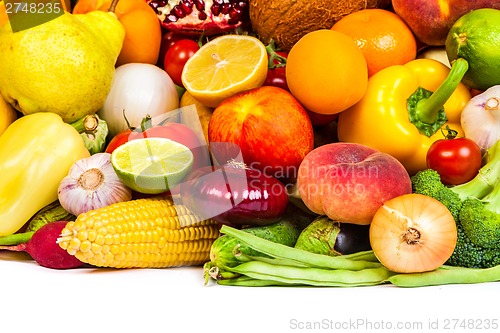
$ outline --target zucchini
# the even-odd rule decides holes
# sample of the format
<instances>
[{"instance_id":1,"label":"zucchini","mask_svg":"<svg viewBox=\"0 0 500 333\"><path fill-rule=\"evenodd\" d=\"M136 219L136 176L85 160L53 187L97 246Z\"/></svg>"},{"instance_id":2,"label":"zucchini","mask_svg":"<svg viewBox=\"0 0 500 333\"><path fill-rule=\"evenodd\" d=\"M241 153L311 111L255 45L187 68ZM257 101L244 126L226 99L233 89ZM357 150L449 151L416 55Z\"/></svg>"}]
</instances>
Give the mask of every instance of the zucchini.
<instances>
[{"instance_id":1,"label":"zucchini","mask_svg":"<svg viewBox=\"0 0 500 333\"><path fill-rule=\"evenodd\" d=\"M242 263L235 254L236 252L253 257L257 256L264 257L268 256L252 249L244 244L240 244L239 240L229 235L221 235L212 244L210 252L210 257L211 265L223 269L226 267L233 267ZM256 236L278 243L292 247L294 246L303 228L292 222L286 217L270 225L249 227L241 229Z\"/></svg>"}]
</instances>

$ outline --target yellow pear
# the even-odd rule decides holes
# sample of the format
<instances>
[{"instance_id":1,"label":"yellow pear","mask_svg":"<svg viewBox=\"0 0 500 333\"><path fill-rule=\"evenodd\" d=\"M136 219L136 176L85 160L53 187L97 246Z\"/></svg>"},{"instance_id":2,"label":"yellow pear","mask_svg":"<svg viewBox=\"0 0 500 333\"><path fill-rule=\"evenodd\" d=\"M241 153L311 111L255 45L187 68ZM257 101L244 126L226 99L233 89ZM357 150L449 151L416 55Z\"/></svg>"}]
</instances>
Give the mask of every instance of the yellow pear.
<instances>
[{"instance_id":1,"label":"yellow pear","mask_svg":"<svg viewBox=\"0 0 500 333\"><path fill-rule=\"evenodd\" d=\"M103 104L110 89L114 74L116 61L122 47L125 34L125 29L112 11L118 0L114 0L109 12L95 11L84 14L72 14L67 12L56 18L40 25L14 33L9 22L0 27L0 93L8 103L25 115L38 112L52 112L60 115L65 122L72 122L88 114L95 113Z\"/></svg>"}]
</instances>

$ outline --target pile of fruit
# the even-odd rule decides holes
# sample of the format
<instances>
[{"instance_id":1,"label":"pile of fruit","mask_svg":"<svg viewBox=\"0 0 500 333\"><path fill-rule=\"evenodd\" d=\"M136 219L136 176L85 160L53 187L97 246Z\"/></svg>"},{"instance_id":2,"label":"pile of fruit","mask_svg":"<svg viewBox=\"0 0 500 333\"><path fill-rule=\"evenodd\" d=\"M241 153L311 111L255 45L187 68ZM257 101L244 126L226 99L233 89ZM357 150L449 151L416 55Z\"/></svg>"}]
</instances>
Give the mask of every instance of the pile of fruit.
<instances>
[{"instance_id":1,"label":"pile of fruit","mask_svg":"<svg viewBox=\"0 0 500 333\"><path fill-rule=\"evenodd\" d=\"M50 17L38 16L35 25L25 27L33 10L0 2L0 251L24 251L42 266L55 269L199 266L205 280L231 286L362 286L388 283L407 287L500 281L500 62L500 9L486 0L449 8L434 0L325 1L209 0L80 0L52 5Z\"/></svg>"}]
</instances>

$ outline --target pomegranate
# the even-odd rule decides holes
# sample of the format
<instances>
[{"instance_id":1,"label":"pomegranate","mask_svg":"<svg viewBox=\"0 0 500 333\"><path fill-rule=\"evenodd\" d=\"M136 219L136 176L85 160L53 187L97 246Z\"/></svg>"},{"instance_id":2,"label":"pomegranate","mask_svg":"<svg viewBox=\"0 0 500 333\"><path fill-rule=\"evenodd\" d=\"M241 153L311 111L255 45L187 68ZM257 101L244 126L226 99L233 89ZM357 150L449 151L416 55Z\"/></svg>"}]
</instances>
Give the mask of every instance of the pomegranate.
<instances>
[{"instance_id":1,"label":"pomegranate","mask_svg":"<svg viewBox=\"0 0 500 333\"><path fill-rule=\"evenodd\" d=\"M214 35L231 31L245 24L249 24L248 5L248 0L146 0L149 5L154 9L164 28L172 32L193 35L198 35L204 32L205 36Z\"/></svg>"}]
</instances>

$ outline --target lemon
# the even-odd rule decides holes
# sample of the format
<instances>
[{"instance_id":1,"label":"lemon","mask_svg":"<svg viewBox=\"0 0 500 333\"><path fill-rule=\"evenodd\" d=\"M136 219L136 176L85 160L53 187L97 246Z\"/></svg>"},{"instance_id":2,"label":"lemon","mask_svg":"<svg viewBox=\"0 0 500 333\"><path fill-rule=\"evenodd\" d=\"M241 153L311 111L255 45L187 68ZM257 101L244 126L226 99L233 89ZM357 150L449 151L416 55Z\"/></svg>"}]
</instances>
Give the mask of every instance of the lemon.
<instances>
[{"instance_id":1,"label":"lemon","mask_svg":"<svg viewBox=\"0 0 500 333\"><path fill-rule=\"evenodd\" d=\"M186 62L182 74L182 81L185 88L196 100L209 107L217 107L222 100L239 92L262 86L266 78L268 67L268 61L266 47L259 39L251 36L229 34L220 36L206 43Z\"/></svg>"},{"instance_id":2,"label":"lemon","mask_svg":"<svg viewBox=\"0 0 500 333\"><path fill-rule=\"evenodd\" d=\"M498 73L500 69L500 59L498 55L498 48L500 44L500 10L489 8L484 8L471 11L459 18L454 24L448 33L445 45L448 57L451 62L459 58L463 58L468 61L469 67L462 81L471 88L481 90L485 90L494 85L500 84L500 77Z\"/></svg>"},{"instance_id":3,"label":"lemon","mask_svg":"<svg viewBox=\"0 0 500 333\"><path fill-rule=\"evenodd\" d=\"M171 188L180 183L190 170L193 164L193 155L190 149L184 145L169 139L163 138L142 138L129 141L115 149L111 155L111 163L117 175L127 186L136 191L142 193L155 194L167 191Z\"/></svg>"}]
</instances>

